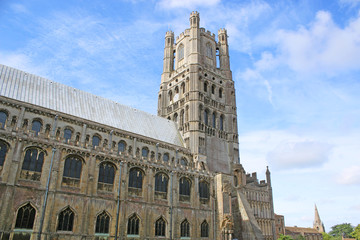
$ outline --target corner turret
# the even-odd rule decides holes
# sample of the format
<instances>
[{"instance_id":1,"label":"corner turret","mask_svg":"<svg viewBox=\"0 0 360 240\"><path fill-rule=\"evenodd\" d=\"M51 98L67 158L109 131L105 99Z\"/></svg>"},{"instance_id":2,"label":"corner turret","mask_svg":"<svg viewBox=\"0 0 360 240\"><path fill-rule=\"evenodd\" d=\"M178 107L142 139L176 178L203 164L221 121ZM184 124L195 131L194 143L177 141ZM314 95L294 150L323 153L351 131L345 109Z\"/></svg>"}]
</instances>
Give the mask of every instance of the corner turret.
<instances>
[{"instance_id":1,"label":"corner turret","mask_svg":"<svg viewBox=\"0 0 360 240\"><path fill-rule=\"evenodd\" d=\"M190 27L193 28L199 28L200 24L199 25L200 21L200 17L198 12L197 11L193 11L190 15Z\"/></svg>"}]
</instances>

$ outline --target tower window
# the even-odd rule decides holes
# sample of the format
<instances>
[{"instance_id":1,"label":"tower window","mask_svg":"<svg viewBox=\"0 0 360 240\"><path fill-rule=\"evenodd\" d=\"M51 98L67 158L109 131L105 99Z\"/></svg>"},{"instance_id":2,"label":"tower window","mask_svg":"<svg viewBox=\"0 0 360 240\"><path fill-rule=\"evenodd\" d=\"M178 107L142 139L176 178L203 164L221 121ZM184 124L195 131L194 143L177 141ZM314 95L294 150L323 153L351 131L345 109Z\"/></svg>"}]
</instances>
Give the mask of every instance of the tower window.
<instances>
[{"instance_id":1,"label":"tower window","mask_svg":"<svg viewBox=\"0 0 360 240\"><path fill-rule=\"evenodd\" d=\"M222 130L224 130L224 126L223 121L224 123L224 118L222 114L220 117L220 130L224 131Z\"/></svg>"},{"instance_id":2,"label":"tower window","mask_svg":"<svg viewBox=\"0 0 360 240\"><path fill-rule=\"evenodd\" d=\"M209 185L208 183L204 181L200 181L199 184L199 197L205 199L209 199Z\"/></svg>"},{"instance_id":3,"label":"tower window","mask_svg":"<svg viewBox=\"0 0 360 240\"><path fill-rule=\"evenodd\" d=\"M97 216L96 225L95 233L109 233L109 229L110 217L104 210L102 213Z\"/></svg>"},{"instance_id":4,"label":"tower window","mask_svg":"<svg viewBox=\"0 0 360 240\"><path fill-rule=\"evenodd\" d=\"M213 95L214 93L215 95L215 85L212 85L211 91Z\"/></svg>"},{"instance_id":5,"label":"tower window","mask_svg":"<svg viewBox=\"0 0 360 240\"><path fill-rule=\"evenodd\" d=\"M204 121L205 125L208 125L208 110L205 110L204 113Z\"/></svg>"},{"instance_id":6,"label":"tower window","mask_svg":"<svg viewBox=\"0 0 360 240\"><path fill-rule=\"evenodd\" d=\"M206 56L210 58L213 58L213 49L210 43L207 43L206 48Z\"/></svg>"},{"instance_id":7,"label":"tower window","mask_svg":"<svg viewBox=\"0 0 360 240\"><path fill-rule=\"evenodd\" d=\"M139 228L140 220L136 214L134 214L128 219L128 223L127 234L130 235L139 235Z\"/></svg>"},{"instance_id":8,"label":"tower window","mask_svg":"<svg viewBox=\"0 0 360 240\"><path fill-rule=\"evenodd\" d=\"M111 186L114 182L115 174L115 168L113 164L106 162L100 164L99 175L99 177L98 182L102 183L111 184Z\"/></svg>"},{"instance_id":9,"label":"tower window","mask_svg":"<svg viewBox=\"0 0 360 240\"><path fill-rule=\"evenodd\" d=\"M190 180L184 177L183 176L180 180L179 185L179 194L182 195L186 196L190 196L191 185Z\"/></svg>"},{"instance_id":10,"label":"tower window","mask_svg":"<svg viewBox=\"0 0 360 240\"><path fill-rule=\"evenodd\" d=\"M223 91L220 87L219 92L219 98L222 98Z\"/></svg>"},{"instance_id":11,"label":"tower window","mask_svg":"<svg viewBox=\"0 0 360 240\"><path fill-rule=\"evenodd\" d=\"M207 82L204 82L204 92L207 92L208 84Z\"/></svg>"},{"instance_id":12,"label":"tower window","mask_svg":"<svg viewBox=\"0 0 360 240\"><path fill-rule=\"evenodd\" d=\"M36 172L42 172L42 168L44 159L44 152L39 149L35 148L31 148L26 151L23 164L22 167L23 170L26 170Z\"/></svg>"},{"instance_id":13,"label":"tower window","mask_svg":"<svg viewBox=\"0 0 360 240\"><path fill-rule=\"evenodd\" d=\"M167 153L166 152L163 156L163 160L164 162L168 162L169 160L169 154Z\"/></svg>"},{"instance_id":14,"label":"tower window","mask_svg":"<svg viewBox=\"0 0 360 240\"><path fill-rule=\"evenodd\" d=\"M67 127L64 131L64 136L65 142L69 142L71 140L72 134L72 130L68 128Z\"/></svg>"},{"instance_id":15,"label":"tower window","mask_svg":"<svg viewBox=\"0 0 360 240\"><path fill-rule=\"evenodd\" d=\"M207 222L205 221L207 220L204 220L201 225L201 237L209 237L209 226Z\"/></svg>"},{"instance_id":16,"label":"tower window","mask_svg":"<svg viewBox=\"0 0 360 240\"><path fill-rule=\"evenodd\" d=\"M181 232L180 230L181 233L181 237L190 237L190 226L189 222L185 219L181 224L180 226L181 230L180 228Z\"/></svg>"},{"instance_id":17,"label":"tower window","mask_svg":"<svg viewBox=\"0 0 360 240\"><path fill-rule=\"evenodd\" d=\"M166 174L162 173L159 173L155 175L155 191L160 192L166 193L167 192L168 180L168 176Z\"/></svg>"},{"instance_id":18,"label":"tower window","mask_svg":"<svg viewBox=\"0 0 360 240\"><path fill-rule=\"evenodd\" d=\"M212 127L215 128L216 126L216 115L214 112L212 115Z\"/></svg>"},{"instance_id":19,"label":"tower window","mask_svg":"<svg viewBox=\"0 0 360 240\"><path fill-rule=\"evenodd\" d=\"M33 229L34 222L35 218L36 211L35 208L32 207L30 203L27 204L19 209L17 215L15 226L15 228L26 229Z\"/></svg>"},{"instance_id":20,"label":"tower window","mask_svg":"<svg viewBox=\"0 0 360 240\"><path fill-rule=\"evenodd\" d=\"M58 225L57 230L62 231L72 231L73 227L74 218L74 214L70 207L67 207L66 209L61 212L60 213L58 219Z\"/></svg>"},{"instance_id":21,"label":"tower window","mask_svg":"<svg viewBox=\"0 0 360 240\"><path fill-rule=\"evenodd\" d=\"M143 147L142 150L142 157L143 157L147 158L149 153L149 151L147 147Z\"/></svg>"},{"instance_id":22,"label":"tower window","mask_svg":"<svg viewBox=\"0 0 360 240\"><path fill-rule=\"evenodd\" d=\"M33 132L34 130L36 137L41 130L42 124L39 120L34 120L32 123L32 130Z\"/></svg>"},{"instance_id":23,"label":"tower window","mask_svg":"<svg viewBox=\"0 0 360 240\"><path fill-rule=\"evenodd\" d=\"M126 143L124 141L120 141L118 144L118 152L125 152L126 148Z\"/></svg>"},{"instance_id":24,"label":"tower window","mask_svg":"<svg viewBox=\"0 0 360 240\"><path fill-rule=\"evenodd\" d=\"M92 139L92 146L95 147L100 145L100 137L99 137L95 135L94 135Z\"/></svg>"},{"instance_id":25,"label":"tower window","mask_svg":"<svg viewBox=\"0 0 360 240\"><path fill-rule=\"evenodd\" d=\"M184 57L184 45L181 44L178 49L178 57L179 61L183 59Z\"/></svg>"},{"instance_id":26,"label":"tower window","mask_svg":"<svg viewBox=\"0 0 360 240\"><path fill-rule=\"evenodd\" d=\"M155 226L155 236L160 236L165 237L166 228L166 224L165 220L161 217L156 221Z\"/></svg>"},{"instance_id":27,"label":"tower window","mask_svg":"<svg viewBox=\"0 0 360 240\"><path fill-rule=\"evenodd\" d=\"M132 168L129 173L129 187L132 188L142 189L143 173L140 169L136 168Z\"/></svg>"}]
</instances>

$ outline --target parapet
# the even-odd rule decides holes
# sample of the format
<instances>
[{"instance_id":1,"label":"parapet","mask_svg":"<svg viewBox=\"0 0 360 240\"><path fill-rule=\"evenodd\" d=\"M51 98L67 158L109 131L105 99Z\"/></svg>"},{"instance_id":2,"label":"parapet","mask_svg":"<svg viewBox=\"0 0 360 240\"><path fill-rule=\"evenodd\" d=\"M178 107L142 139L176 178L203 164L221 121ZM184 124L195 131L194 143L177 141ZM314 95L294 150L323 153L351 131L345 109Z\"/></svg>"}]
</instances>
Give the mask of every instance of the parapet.
<instances>
[{"instance_id":1,"label":"parapet","mask_svg":"<svg viewBox=\"0 0 360 240\"><path fill-rule=\"evenodd\" d=\"M165 37L174 37L174 32L170 30L171 31L167 31L165 35Z\"/></svg>"},{"instance_id":2,"label":"parapet","mask_svg":"<svg viewBox=\"0 0 360 240\"><path fill-rule=\"evenodd\" d=\"M190 15L190 19L192 17L199 17L199 13L196 11L192 11Z\"/></svg>"},{"instance_id":3,"label":"parapet","mask_svg":"<svg viewBox=\"0 0 360 240\"><path fill-rule=\"evenodd\" d=\"M224 34L227 35L227 30L224 28L220 28L218 31L218 35Z\"/></svg>"}]
</instances>

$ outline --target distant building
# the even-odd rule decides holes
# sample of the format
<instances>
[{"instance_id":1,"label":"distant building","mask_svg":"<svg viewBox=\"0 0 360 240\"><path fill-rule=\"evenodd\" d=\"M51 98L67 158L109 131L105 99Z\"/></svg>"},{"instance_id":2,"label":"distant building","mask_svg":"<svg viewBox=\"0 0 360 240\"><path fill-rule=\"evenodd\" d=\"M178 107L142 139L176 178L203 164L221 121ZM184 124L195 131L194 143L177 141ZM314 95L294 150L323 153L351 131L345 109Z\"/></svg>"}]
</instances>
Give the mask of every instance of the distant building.
<instances>
[{"instance_id":1,"label":"distant building","mask_svg":"<svg viewBox=\"0 0 360 240\"><path fill-rule=\"evenodd\" d=\"M275 223L276 237L279 238L280 236L280 234L285 235L285 222L284 217L283 215L279 215L275 214Z\"/></svg>"},{"instance_id":2,"label":"distant building","mask_svg":"<svg viewBox=\"0 0 360 240\"><path fill-rule=\"evenodd\" d=\"M294 226L296 227L285 227L285 235L291 236L293 239L297 239L300 235L301 236L305 237L306 240L322 240L322 233L318 232L316 229L312 228L306 228L298 227Z\"/></svg>"}]
</instances>

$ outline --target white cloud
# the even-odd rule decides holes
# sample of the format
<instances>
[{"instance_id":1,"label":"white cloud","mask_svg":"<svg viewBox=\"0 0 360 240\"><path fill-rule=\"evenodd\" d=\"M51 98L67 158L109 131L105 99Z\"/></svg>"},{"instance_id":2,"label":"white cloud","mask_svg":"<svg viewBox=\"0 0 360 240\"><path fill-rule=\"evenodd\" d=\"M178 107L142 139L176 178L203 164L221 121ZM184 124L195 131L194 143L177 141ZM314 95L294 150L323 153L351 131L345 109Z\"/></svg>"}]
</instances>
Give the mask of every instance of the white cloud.
<instances>
[{"instance_id":1,"label":"white cloud","mask_svg":"<svg viewBox=\"0 0 360 240\"><path fill-rule=\"evenodd\" d=\"M324 143L309 141L305 141L301 142L283 142L279 144L276 148L268 153L267 159L275 168L280 169L305 168L320 166L329 160L329 155L332 148L331 145Z\"/></svg>"},{"instance_id":2,"label":"white cloud","mask_svg":"<svg viewBox=\"0 0 360 240\"><path fill-rule=\"evenodd\" d=\"M199 6L204 7L208 7L213 6L218 4L222 0L161 0L158 4L160 8L167 9L180 8L193 9Z\"/></svg>"},{"instance_id":3,"label":"white cloud","mask_svg":"<svg viewBox=\"0 0 360 240\"><path fill-rule=\"evenodd\" d=\"M306 73L325 73L331 75L336 74L340 72L360 69L360 61L357 60L360 53L360 15L355 19L351 20L346 27L341 28L334 23L329 12L319 11L316 16L315 20L309 27L301 26L297 31L279 30L275 40L279 49L280 53L277 57L281 60L283 64L287 65L295 71Z\"/></svg>"},{"instance_id":4,"label":"white cloud","mask_svg":"<svg viewBox=\"0 0 360 240\"><path fill-rule=\"evenodd\" d=\"M360 184L360 165L356 166L353 166L346 168L341 172L339 177L338 178L338 182L341 184L347 185Z\"/></svg>"}]
</instances>

